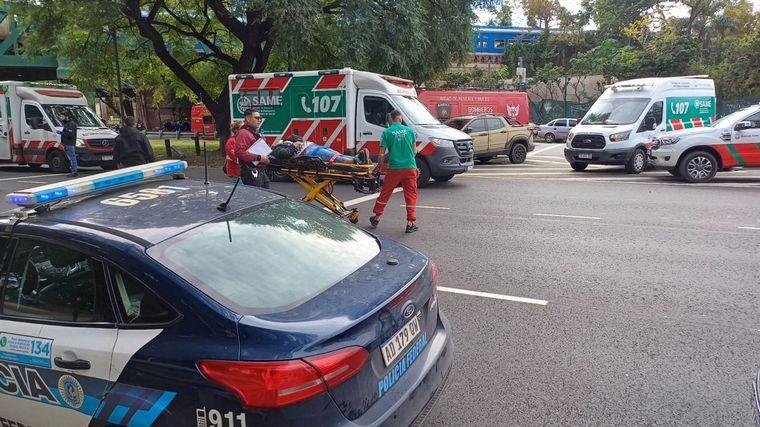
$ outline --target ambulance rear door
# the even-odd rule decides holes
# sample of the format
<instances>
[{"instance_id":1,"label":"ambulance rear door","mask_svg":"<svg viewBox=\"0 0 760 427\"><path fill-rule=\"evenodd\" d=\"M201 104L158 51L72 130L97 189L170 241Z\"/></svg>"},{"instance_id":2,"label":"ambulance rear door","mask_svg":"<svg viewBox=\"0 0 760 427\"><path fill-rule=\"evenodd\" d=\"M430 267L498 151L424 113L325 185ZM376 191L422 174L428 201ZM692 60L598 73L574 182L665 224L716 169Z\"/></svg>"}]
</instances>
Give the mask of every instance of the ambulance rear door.
<instances>
[{"instance_id":1,"label":"ambulance rear door","mask_svg":"<svg viewBox=\"0 0 760 427\"><path fill-rule=\"evenodd\" d=\"M10 114L10 102L8 94L0 88L0 160L11 160L11 145L9 132L11 131Z\"/></svg>"}]
</instances>

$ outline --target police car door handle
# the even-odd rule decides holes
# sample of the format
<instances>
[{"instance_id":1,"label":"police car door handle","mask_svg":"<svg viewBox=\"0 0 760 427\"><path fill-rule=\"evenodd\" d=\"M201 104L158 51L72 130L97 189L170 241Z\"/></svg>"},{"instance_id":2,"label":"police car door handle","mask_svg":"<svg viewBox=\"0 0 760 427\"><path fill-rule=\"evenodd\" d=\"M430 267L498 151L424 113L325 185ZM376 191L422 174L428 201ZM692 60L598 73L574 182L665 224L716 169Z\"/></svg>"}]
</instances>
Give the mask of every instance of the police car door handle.
<instances>
[{"instance_id":1,"label":"police car door handle","mask_svg":"<svg viewBox=\"0 0 760 427\"><path fill-rule=\"evenodd\" d=\"M57 367L65 369L69 369L88 370L92 367L89 361L81 359L70 361L63 360L61 357L55 357L54 362Z\"/></svg>"},{"instance_id":2,"label":"police car door handle","mask_svg":"<svg viewBox=\"0 0 760 427\"><path fill-rule=\"evenodd\" d=\"M361 134L364 136L369 136L373 134L371 131L366 131Z\"/></svg>"}]
</instances>

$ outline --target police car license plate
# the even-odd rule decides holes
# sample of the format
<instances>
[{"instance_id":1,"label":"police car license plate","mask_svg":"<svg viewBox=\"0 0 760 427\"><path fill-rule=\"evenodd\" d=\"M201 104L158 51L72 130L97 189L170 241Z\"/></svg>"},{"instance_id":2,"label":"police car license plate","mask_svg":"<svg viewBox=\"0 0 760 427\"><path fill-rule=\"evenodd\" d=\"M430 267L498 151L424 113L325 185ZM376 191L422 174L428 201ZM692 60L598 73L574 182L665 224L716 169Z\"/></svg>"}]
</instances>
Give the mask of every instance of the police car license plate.
<instances>
[{"instance_id":1,"label":"police car license plate","mask_svg":"<svg viewBox=\"0 0 760 427\"><path fill-rule=\"evenodd\" d=\"M420 333L421 329L421 312L418 312L416 316L413 318L403 327L389 340L381 346L381 351L385 365L388 366L395 361L414 340Z\"/></svg>"},{"instance_id":2,"label":"police car license plate","mask_svg":"<svg viewBox=\"0 0 760 427\"><path fill-rule=\"evenodd\" d=\"M111 161L113 160L113 156L112 155L108 155L106 156L102 156L102 160L105 161Z\"/></svg>"},{"instance_id":3,"label":"police car license plate","mask_svg":"<svg viewBox=\"0 0 760 427\"><path fill-rule=\"evenodd\" d=\"M592 159L592 154L590 153L580 153L579 155L578 153L578 158L581 159Z\"/></svg>"}]
</instances>

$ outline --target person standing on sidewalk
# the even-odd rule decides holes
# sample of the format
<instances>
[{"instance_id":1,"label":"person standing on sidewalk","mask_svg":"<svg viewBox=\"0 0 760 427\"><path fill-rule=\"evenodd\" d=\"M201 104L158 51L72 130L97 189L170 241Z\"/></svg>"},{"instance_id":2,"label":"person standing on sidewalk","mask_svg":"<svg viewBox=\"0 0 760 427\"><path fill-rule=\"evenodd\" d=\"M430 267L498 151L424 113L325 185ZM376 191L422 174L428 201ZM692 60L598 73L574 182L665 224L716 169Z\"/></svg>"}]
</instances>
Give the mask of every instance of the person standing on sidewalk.
<instances>
[{"instance_id":1,"label":"person standing on sidewalk","mask_svg":"<svg viewBox=\"0 0 760 427\"><path fill-rule=\"evenodd\" d=\"M269 162L268 156L264 155L253 154L247 151L255 142L263 137L259 132L263 119L260 113L253 109L246 109L244 112L244 124L237 133L235 137L236 142L234 151L240 165L240 176L241 180L244 185L261 187L261 188L270 189L270 182L266 172L265 167ZM258 161L258 165L253 163Z\"/></svg>"},{"instance_id":2,"label":"person standing on sidewalk","mask_svg":"<svg viewBox=\"0 0 760 427\"><path fill-rule=\"evenodd\" d=\"M415 156L416 138L412 129L402 124L402 115L398 110L394 110L390 113L391 125L382 133L381 148L378 163L373 172L379 174L387 152L388 162L388 171L383 182L380 194L376 201L373 211L375 215L369 218L371 228L376 228L393 191L400 183L403 189L407 213L406 233L412 233L418 230L416 223L417 182L418 172Z\"/></svg>"},{"instance_id":3,"label":"person standing on sidewalk","mask_svg":"<svg viewBox=\"0 0 760 427\"><path fill-rule=\"evenodd\" d=\"M235 153L236 135L241 127L243 122L237 120L232 122L230 128L231 134L225 145L226 160L225 165L225 171L227 175L232 181L233 183L240 179L240 167Z\"/></svg>"},{"instance_id":4,"label":"person standing on sidewalk","mask_svg":"<svg viewBox=\"0 0 760 427\"><path fill-rule=\"evenodd\" d=\"M61 134L61 143L64 147L65 152L69 161L70 169L69 177L74 177L78 176L78 170L76 150L77 128L77 124L73 119L70 112L66 111L62 111L58 116L59 120L63 123Z\"/></svg>"}]
</instances>

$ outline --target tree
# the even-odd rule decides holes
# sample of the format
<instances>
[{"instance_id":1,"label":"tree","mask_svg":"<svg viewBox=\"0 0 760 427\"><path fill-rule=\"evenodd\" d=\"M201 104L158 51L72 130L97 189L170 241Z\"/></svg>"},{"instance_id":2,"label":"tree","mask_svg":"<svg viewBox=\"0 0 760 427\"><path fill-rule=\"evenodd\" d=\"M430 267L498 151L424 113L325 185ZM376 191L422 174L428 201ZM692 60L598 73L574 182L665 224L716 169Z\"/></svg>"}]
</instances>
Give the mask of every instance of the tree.
<instances>
[{"instance_id":1,"label":"tree","mask_svg":"<svg viewBox=\"0 0 760 427\"><path fill-rule=\"evenodd\" d=\"M597 32L601 41L610 38L622 40L622 29L644 16L645 12L659 3L659 0L584 0L584 7L591 11L592 20L597 24Z\"/></svg>"},{"instance_id":2,"label":"tree","mask_svg":"<svg viewBox=\"0 0 760 427\"><path fill-rule=\"evenodd\" d=\"M490 7L489 12L494 16L488 21L487 25L506 26L512 26L512 8L509 3L505 3L499 6Z\"/></svg>"},{"instance_id":3,"label":"tree","mask_svg":"<svg viewBox=\"0 0 760 427\"><path fill-rule=\"evenodd\" d=\"M279 71L285 65L308 68L353 66L425 81L448 67L452 60L463 58L470 50L472 7L488 8L496 2L489 0L142 0L80 0L75 2L60 0L28 0L18 4L35 29L28 42L39 52L53 52L63 57L77 70L86 70L92 55L101 55L101 63L109 62L102 26L111 26L137 44L146 56L141 63L126 61L125 72L142 76L153 85L160 80L183 93L192 95L206 105L218 124L230 122L227 75L264 72L273 58ZM78 73L71 78L75 81L83 77ZM225 126L221 126L223 141ZM102 66L93 71L103 72Z\"/></svg>"},{"instance_id":4,"label":"tree","mask_svg":"<svg viewBox=\"0 0 760 427\"><path fill-rule=\"evenodd\" d=\"M560 10L560 8L558 0L521 0L522 7L527 18L528 26L548 30L552 21L556 18Z\"/></svg>"}]
</instances>

